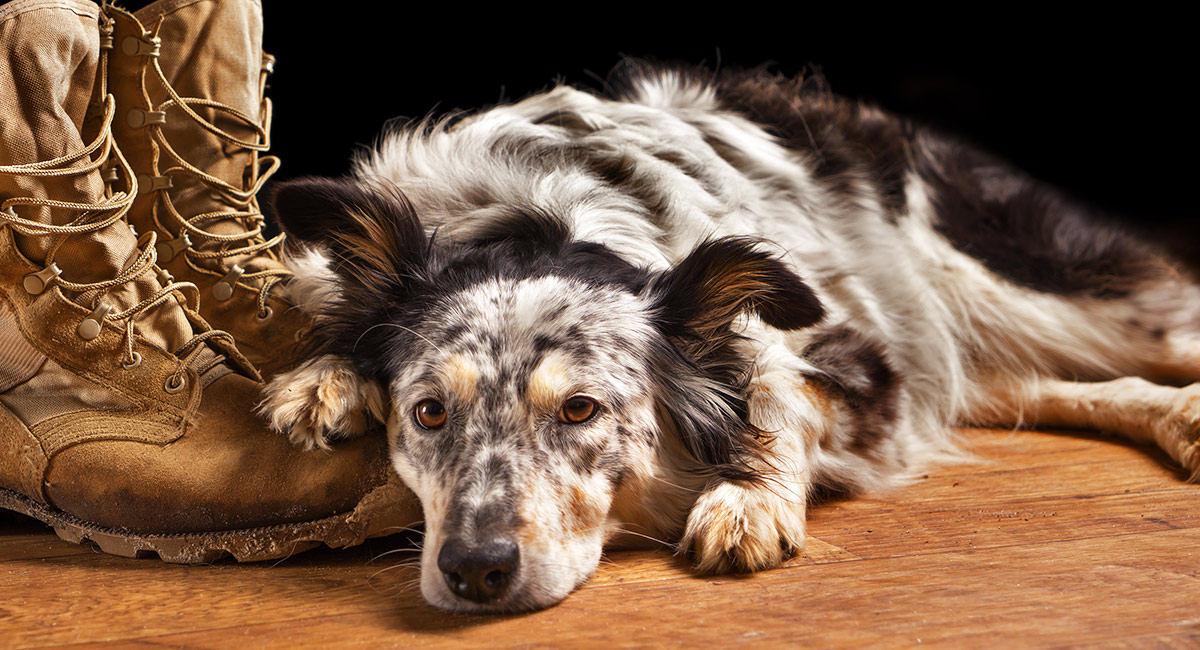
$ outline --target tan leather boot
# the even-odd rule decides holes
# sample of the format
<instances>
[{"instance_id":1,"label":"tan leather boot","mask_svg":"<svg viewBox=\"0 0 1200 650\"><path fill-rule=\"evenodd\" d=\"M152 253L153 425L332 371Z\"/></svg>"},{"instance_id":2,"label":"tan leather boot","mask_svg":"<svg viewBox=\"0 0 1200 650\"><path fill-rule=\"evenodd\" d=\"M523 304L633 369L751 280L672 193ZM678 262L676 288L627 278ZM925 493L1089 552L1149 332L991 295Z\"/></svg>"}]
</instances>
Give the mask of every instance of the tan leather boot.
<instances>
[{"instance_id":1,"label":"tan leather boot","mask_svg":"<svg viewBox=\"0 0 1200 650\"><path fill-rule=\"evenodd\" d=\"M110 59L109 82L119 108L114 130L118 143L137 173L141 191L128 216L139 233L158 232L159 263L178 279L196 283L201 289L201 314L216 327L233 333L240 349L267 377L294 364L298 339L310 323L284 296L283 284L290 275L278 256L284 236L265 239L257 192L278 166L278 158L260 155L269 147L271 104L264 96L265 81L274 59L262 52L262 8L257 0L160 0L134 13L106 5L104 11L115 22L114 49Z\"/></svg>"},{"instance_id":2,"label":"tan leather boot","mask_svg":"<svg viewBox=\"0 0 1200 650\"><path fill-rule=\"evenodd\" d=\"M91 539L108 552L132 557L151 551L170 561L205 562L228 552L243 561L280 557L320 543L343 547L408 524L419 517L417 507L389 471L384 443L379 437L350 442L328 453L304 453L270 431L252 412L260 387L253 369L224 332L210 329L196 311L197 287L172 280L154 264L155 234L147 233L140 242L122 220L136 193L133 174L113 144L111 125L118 112L103 83L109 39L103 35L97 5L83 0L16 0L0 6L0 507L42 519L71 541Z\"/></svg>"}]
</instances>

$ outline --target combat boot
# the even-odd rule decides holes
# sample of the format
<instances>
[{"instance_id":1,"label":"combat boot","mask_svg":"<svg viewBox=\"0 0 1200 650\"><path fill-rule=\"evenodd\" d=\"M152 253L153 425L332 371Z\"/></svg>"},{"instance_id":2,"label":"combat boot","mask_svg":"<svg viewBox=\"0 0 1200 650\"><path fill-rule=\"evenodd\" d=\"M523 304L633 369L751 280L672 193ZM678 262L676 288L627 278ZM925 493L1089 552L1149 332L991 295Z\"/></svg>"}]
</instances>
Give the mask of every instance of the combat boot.
<instances>
[{"instance_id":1,"label":"combat boot","mask_svg":"<svg viewBox=\"0 0 1200 650\"><path fill-rule=\"evenodd\" d=\"M268 377L295 364L298 343L310 322L285 296L289 272L279 258L284 236L266 237L257 194L280 163L276 157L264 155L269 146L271 106L264 87L274 59L262 51L262 7L256 0L160 0L133 13L106 4L104 11L115 22L114 44L109 79L119 110L114 129L117 141L138 175L141 191L128 216L138 232L158 232L158 263L179 279L195 283L201 289L201 314L215 327L231 332L242 352Z\"/></svg>"},{"instance_id":2,"label":"combat boot","mask_svg":"<svg viewBox=\"0 0 1200 650\"><path fill-rule=\"evenodd\" d=\"M280 557L322 543L341 547L406 526L419 518L419 508L390 472L382 438L354 440L326 453L303 453L267 428L252 412L260 389L256 373L226 333L209 328L197 310L197 286L173 279L155 265L156 234L148 231L139 239L123 220L137 194L135 176L113 141L111 126L119 111L103 84L112 31L95 4L81 0L16 0L0 6L0 506L43 520L72 542L90 538L106 552L133 557L152 552L169 561L205 562L227 553L243 561Z\"/></svg>"}]
</instances>

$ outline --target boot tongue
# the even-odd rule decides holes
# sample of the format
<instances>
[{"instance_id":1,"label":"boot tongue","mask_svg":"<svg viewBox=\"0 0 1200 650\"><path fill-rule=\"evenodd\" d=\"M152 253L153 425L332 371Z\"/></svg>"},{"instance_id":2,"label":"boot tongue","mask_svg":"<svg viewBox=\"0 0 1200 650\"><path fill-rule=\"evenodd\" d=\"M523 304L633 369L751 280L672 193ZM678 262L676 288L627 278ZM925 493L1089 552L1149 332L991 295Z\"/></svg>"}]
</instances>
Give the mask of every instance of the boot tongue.
<instances>
[{"instance_id":1,"label":"boot tongue","mask_svg":"<svg viewBox=\"0 0 1200 650\"><path fill-rule=\"evenodd\" d=\"M158 62L166 79L178 96L221 103L259 124L265 119L261 83L264 60L261 43L262 9L255 2L158 2L134 13L135 17L162 40ZM256 173L253 153L206 130L178 107L170 107L163 133L170 145L188 164L239 189L249 189ZM180 215L189 220L198 215L217 212L259 212L257 201L248 206L229 201L188 173L175 173L170 196ZM190 103L192 110L221 130L244 142L260 142L259 134L243 121L200 103ZM225 267L212 260L211 268L223 272L232 262L241 265L247 272L285 269L272 251L257 254L225 258ZM251 229L244 219L228 218L196 224L202 229L217 235L238 235ZM242 248L254 242L247 239L227 243L192 235L193 248L206 252ZM147 81L147 89L156 105L171 98L158 82ZM179 164L168 153L161 164L163 169Z\"/></svg>"},{"instance_id":2,"label":"boot tongue","mask_svg":"<svg viewBox=\"0 0 1200 650\"><path fill-rule=\"evenodd\" d=\"M95 4L69 3L71 11L39 11L0 13L0 165L19 165L55 159L82 151L96 137L103 123L103 109L96 106L103 98L93 96L98 61L99 37ZM65 280L80 284L110 280L134 263L138 255L137 240L124 221L118 220L99 231L67 236L53 257ZM23 197L87 204L104 203L106 192L100 169L59 176L33 176L26 174L0 174L0 200ZM139 334L169 351L178 350L192 335L192 327L181 310L173 305L150 310L136 320ZM154 295L161 287L151 272L137 279L95 295L78 296L63 292L92 308L92 297L102 300L119 313ZM14 208L19 218L44 224L66 225L87 214L80 210L21 205ZM14 232L18 247L34 264L44 264L59 234L27 235ZM102 154L102 148L90 156L62 167L70 169L83 167ZM112 210L87 216L88 222L101 219ZM115 188L123 187L128 179L118 179Z\"/></svg>"}]
</instances>

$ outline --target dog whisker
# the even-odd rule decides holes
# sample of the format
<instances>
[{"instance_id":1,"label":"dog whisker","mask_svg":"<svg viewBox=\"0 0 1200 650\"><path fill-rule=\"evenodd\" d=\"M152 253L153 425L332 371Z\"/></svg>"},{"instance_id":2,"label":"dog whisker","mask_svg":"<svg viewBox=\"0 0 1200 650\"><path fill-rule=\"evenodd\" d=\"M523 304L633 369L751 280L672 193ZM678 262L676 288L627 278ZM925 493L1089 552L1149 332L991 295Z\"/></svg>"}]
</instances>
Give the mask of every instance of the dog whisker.
<instances>
[{"instance_id":1,"label":"dog whisker","mask_svg":"<svg viewBox=\"0 0 1200 650\"><path fill-rule=\"evenodd\" d=\"M398 548L381 553L369 559L367 563L373 563L386 556L401 553L419 553L423 549L417 548Z\"/></svg>"},{"instance_id":2,"label":"dog whisker","mask_svg":"<svg viewBox=\"0 0 1200 650\"><path fill-rule=\"evenodd\" d=\"M424 522L419 520L403 526L393 526L384 528L380 530L381 533L390 534L401 532L410 532L422 535L424 535L425 532L423 528L417 528L418 526L422 526Z\"/></svg>"},{"instance_id":3,"label":"dog whisker","mask_svg":"<svg viewBox=\"0 0 1200 650\"><path fill-rule=\"evenodd\" d=\"M648 475L651 479L677 489L684 492L698 494L702 493L702 490L698 489L689 488L668 480L658 475Z\"/></svg>"},{"instance_id":4,"label":"dog whisker","mask_svg":"<svg viewBox=\"0 0 1200 650\"><path fill-rule=\"evenodd\" d=\"M367 579L370 580L383 573L397 569L418 568L420 567L420 562L415 563L401 563L380 569L370 575Z\"/></svg>"},{"instance_id":5,"label":"dog whisker","mask_svg":"<svg viewBox=\"0 0 1200 650\"><path fill-rule=\"evenodd\" d=\"M1088 209L953 137L828 92L819 76L787 80L772 73L716 70L709 74L631 63L615 97L600 98L563 86L491 112L424 120L389 130L346 178L293 180L277 188L277 214L283 228L315 246L295 279L319 325L310 334L338 371L276 376L262 409L274 422L341 421L348 410L387 420L388 460L419 499L428 521L390 529L411 535L411 546L383 551L367 563L402 561L370 576L400 569L439 572L424 576L430 602L447 609L545 607L564 598L602 563L603 540L615 538L690 553L701 571L769 569L803 541L809 497L882 490L918 475L932 463L963 459L953 432L957 424L1125 428L1132 439L1156 442L1196 478L1200 473L1193 414L1179 411L1199 392L1121 375L1140 369L1200 382L1200 286L1155 246L1088 221Z\"/></svg>"},{"instance_id":6,"label":"dog whisker","mask_svg":"<svg viewBox=\"0 0 1200 650\"><path fill-rule=\"evenodd\" d=\"M657 538L649 535L622 528L618 528L614 530L614 534L621 534L630 535L648 540L662 545L665 547L674 549L675 545L666 541Z\"/></svg>"},{"instance_id":7,"label":"dog whisker","mask_svg":"<svg viewBox=\"0 0 1200 650\"><path fill-rule=\"evenodd\" d=\"M391 327L405 331L421 339L440 352L441 348L428 338L420 333L408 327L395 323L379 323L369 328L363 332L355 342L354 349L364 336L372 330L379 327Z\"/></svg>"}]
</instances>

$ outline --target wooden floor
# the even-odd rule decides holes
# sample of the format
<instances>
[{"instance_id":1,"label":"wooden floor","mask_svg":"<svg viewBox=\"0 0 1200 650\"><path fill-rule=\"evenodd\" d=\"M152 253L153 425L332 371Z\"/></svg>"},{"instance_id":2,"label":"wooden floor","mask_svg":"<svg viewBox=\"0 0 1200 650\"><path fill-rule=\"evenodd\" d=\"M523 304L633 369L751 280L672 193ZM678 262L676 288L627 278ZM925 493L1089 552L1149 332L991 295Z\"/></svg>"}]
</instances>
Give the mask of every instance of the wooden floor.
<instances>
[{"instance_id":1,"label":"wooden floor","mask_svg":"<svg viewBox=\"0 0 1200 650\"><path fill-rule=\"evenodd\" d=\"M206 647L476 645L700 646L733 645L1032 647L1095 645L1110 647L1200 647L1200 486L1190 485L1156 453L1088 435L964 431L975 452L994 463L940 469L911 487L855 500L826 503L811 510L808 550L782 569L749 576L694 577L683 560L666 551L610 552L592 581L556 608L521 616L473 617L440 613L422 604L408 552L386 554L405 540L390 537L353 549L311 551L274 564L183 566L110 557L61 541L31 519L0 516L0 647L36 647L109 642L125 646Z\"/></svg>"}]
</instances>

